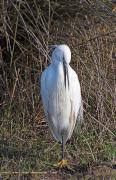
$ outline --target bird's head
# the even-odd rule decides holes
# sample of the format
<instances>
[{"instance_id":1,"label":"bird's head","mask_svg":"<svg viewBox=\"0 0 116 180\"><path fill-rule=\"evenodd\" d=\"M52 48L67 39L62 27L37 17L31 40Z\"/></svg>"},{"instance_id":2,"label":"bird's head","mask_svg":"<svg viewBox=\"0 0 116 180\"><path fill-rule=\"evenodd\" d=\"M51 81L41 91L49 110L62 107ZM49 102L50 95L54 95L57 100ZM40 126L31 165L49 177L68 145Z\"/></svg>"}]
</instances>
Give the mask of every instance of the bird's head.
<instances>
[{"instance_id":1,"label":"bird's head","mask_svg":"<svg viewBox=\"0 0 116 180\"><path fill-rule=\"evenodd\" d=\"M56 47L55 48L52 54L52 61L55 63L59 62L63 62L63 61L67 64L69 64L71 60L71 52L70 48L66 45L56 45L52 47Z\"/></svg>"}]
</instances>

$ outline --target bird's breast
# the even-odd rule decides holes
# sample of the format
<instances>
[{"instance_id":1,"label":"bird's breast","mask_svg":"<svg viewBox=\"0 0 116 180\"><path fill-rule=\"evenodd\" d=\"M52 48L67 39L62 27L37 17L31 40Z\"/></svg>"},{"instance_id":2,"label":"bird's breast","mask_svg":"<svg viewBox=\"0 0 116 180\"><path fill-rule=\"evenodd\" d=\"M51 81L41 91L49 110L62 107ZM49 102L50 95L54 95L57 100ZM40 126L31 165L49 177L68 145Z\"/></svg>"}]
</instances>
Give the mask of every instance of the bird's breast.
<instances>
[{"instance_id":1,"label":"bird's breast","mask_svg":"<svg viewBox=\"0 0 116 180\"><path fill-rule=\"evenodd\" d=\"M55 122L53 122L58 129L58 130L67 129L69 125L70 107L71 109L70 104L70 95L68 89L65 88L64 82L64 78L63 75L64 77L63 69L62 65L59 65L55 71L54 75L54 79L53 83L54 83L51 93L50 100L50 110L52 113L53 121Z\"/></svg>"}]
</instances>

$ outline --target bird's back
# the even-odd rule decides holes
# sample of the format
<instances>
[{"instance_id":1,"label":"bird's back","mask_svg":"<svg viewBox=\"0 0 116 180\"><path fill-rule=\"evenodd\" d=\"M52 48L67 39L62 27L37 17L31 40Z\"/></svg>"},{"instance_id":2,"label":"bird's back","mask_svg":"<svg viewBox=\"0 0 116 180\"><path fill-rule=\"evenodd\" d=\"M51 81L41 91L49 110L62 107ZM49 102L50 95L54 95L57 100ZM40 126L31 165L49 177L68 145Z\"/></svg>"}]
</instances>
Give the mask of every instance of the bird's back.
<instances>
[{"instance_id":1,"label":"bird's back","mask_svg":"<svg viewBox=\"0 0 116 180\"><path fill-rule=\"evenodd\" d=\"M62 63L59 63L58 67L53 64L52 64L42 73L41 80L41 94L44 107L45 113L47 117L49 127L55 139L59 140L57 141L62 141L62 135L64 138L65 143L71 136L74 128L81 104L81 97L80 86L77 75L76 74L70 66L68 64L69 80L69 88L67 85L65 89L64 82L64 76Z\"/></svg>"}]
</instances>

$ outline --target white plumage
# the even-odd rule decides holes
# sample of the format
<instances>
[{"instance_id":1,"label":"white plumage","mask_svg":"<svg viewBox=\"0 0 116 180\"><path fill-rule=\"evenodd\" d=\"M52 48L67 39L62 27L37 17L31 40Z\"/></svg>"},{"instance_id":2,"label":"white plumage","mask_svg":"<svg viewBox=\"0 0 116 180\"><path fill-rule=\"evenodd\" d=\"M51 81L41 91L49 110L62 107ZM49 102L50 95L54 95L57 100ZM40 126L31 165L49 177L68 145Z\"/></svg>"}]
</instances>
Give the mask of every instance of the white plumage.
<instances>
[{"instance_id":1,"label":"white plumage","mask_svg":"<svg viewBox=\"0 0 116 180\"><path fill-rule=\"evenodd\" d=\"M81 95L80 85L77 74L75 72L71 67L69 64L71 60L71 53L70 48L66 45L57 45L55 49L52 54L52 62L42 74L41 77L41 95L47 121L54 138L58 141L59 141L63 144L67 143L66 142L71 136L75 126L76 122L82 120L83 118L82 100Z\"/></svg>"}]
</instances>

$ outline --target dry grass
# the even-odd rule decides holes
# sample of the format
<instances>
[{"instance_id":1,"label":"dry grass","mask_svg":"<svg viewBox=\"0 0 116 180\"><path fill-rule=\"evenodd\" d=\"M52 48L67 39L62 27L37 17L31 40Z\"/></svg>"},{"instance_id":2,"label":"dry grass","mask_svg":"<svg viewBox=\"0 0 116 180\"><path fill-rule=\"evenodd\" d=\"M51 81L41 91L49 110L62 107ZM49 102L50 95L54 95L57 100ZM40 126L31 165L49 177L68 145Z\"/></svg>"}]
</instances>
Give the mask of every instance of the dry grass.
<instances>
[{"instance_id":1,"label":"dry grass","mask_svg":"<svg viewBox=\"0 0 116 180\"><path fill-rule=\"evenodd\" d=\"M72 51L72 60L71 65L77 73L81 83L84 106L84 126L77 134L76 130L66 147L66 157L71 161L73 173L76 167L86 165L90 167L93 163L109 162L111 165L116 163L116 155L115 146L116 134L115 111L115 62L116 58L115 49L115 8L114 4L107 1L72 1L68 4L64 1L41 1L37 0L25 1L19 1L11 0L9 1L2 1L0 5L1 12L0 27L0 166L1 172L11 172L16 171L21 173L34 171L39 172L47 171L53 169L53 165L60 157L60 149L59 144L54 142L48 130L48 128L44 120L45 119L39 93L40 87L39 79L41 73L50 62L50 54L51 52L50 45L55 44L60 44L65 43L69 45Z\"/></svg>"}]
</instances>

